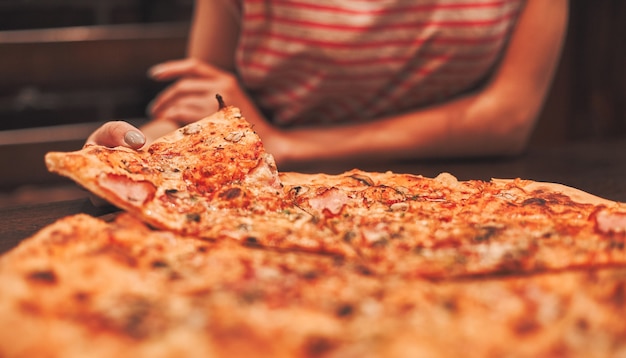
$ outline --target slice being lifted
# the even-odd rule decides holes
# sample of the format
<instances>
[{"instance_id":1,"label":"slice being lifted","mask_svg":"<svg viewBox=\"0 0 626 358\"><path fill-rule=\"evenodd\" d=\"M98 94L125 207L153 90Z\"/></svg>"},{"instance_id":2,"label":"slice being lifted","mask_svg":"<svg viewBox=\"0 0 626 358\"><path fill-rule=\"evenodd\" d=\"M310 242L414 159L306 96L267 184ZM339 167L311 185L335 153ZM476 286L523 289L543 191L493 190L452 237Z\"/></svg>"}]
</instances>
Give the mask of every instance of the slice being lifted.
<instances>
[{"instance_id":1,"label":"slice being lifted","mask_svg":"<svg viewBox=\"0 0 626 358\"><path fill-rule=\"evenodd\" d=\"M273 157L265 152L261 140L236 108L222 106L220 110L211 116L177 130L171 134L157 140L148 147L138 151L123 147L109 148L97 145L87 145L81 150L69 153L51 152L45 156L46 165L50 171L69 177L90 191L122 209L136 215L155 227L201 236L209 228L214 211L227 211L231 213L242 211L261 215L266 212L279 211L283 204L283 194Z\"/></svg>"}]
</instances>

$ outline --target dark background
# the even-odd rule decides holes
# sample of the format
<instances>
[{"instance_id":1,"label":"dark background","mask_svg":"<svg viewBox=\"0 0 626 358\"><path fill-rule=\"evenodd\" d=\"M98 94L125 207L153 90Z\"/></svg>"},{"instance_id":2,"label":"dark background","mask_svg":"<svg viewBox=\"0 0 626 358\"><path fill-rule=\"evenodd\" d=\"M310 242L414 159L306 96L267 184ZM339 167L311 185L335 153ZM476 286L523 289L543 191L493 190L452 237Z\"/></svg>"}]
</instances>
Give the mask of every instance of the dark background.
<instances>
[{"instance_id":1,"label":"dark background","mask_svg":"<svg viewBox=\"0 0 626 358\"><path fill-rule=\"evenodd\" d=\"M144 121L145 106L164 85L152 82L145 76L148 67L164 60L184 57L190 15L192 10L192 0L30 0L12 1L0 0L0 171L0 207L35 202L59 200L84 195L66 181L47 172L43 163L43 154L49 150L79 150L87 135L102 122L113 119L122 119L138 124ZM626 137L626 0L603 0L591 1L571 0L568 36L554 84L532 139L531 146L556 145L578 141L621 138Z\"/></svg>"}]
</instances>

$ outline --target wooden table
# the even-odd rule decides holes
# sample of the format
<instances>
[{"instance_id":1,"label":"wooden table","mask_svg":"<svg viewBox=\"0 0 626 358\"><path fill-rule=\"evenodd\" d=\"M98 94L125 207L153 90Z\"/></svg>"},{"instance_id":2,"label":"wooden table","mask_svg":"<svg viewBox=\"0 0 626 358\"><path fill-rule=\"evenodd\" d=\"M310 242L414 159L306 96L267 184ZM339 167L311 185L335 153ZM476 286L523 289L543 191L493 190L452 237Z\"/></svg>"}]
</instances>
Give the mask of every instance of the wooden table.
<instances>
[{"instance_id":1,"label":"wooden table","mask_svg":"<svg viewBox=\"0 0 626 358\"><path fill-rule=\"evenodd\" d=\"M494 158L467 160L428 161L375 164L364 163L357 165L361 170L380 171L391 170L398 173L412 173L432 177L442 172L449 172L461 180L477 179L488 180L492 178L520 178L565 184L614 201L626 202L626 140L614 141L574 143L563 146L532 148L524 155L514 158ZM109 207L94 207L88 199L75 200L10 208L0 210L0 254L15 246L21 240L31 235L44 226L62 217L78 213L85 213L95 216L107 215L116 209ZM322 167L307 167L306 171L335 173L350 169L356 165L349 166L336 164Z\"/></svg>"}]
</instances>

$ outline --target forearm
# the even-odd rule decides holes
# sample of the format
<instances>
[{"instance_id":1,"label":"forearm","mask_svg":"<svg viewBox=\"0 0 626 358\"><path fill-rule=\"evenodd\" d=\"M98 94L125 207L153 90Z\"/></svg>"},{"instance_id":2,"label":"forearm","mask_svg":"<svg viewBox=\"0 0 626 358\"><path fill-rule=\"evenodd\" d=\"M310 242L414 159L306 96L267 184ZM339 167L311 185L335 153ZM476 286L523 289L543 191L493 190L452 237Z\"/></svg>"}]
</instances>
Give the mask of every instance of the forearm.
<instances>
[{"instance_id":1,"label":"forearm","mask_svg":"<svg viewBox=\"0 0 626 358\"><path fill-rule=\"evenodd\" d=\"M294 130L286 133L289 150L278 154L277 161L287 163L312 160L341 159L345 160L369 158L375 160L390 158L406 159L425 158L458 157L515 154L522 149L530 129L527 118L531 114L493 103L485 94L471 94L445 104L360 124L329 128L309 128Z\"/></svg>"}]
</instances>

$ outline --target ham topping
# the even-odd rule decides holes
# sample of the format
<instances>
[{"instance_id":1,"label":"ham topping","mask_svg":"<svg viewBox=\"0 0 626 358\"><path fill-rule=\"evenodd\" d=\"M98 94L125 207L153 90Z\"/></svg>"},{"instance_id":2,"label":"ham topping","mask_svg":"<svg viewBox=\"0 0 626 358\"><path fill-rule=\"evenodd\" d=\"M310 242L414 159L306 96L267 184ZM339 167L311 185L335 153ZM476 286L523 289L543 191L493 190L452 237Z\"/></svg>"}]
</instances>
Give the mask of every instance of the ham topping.
<instances>
[{"instance_id":1,"label":"ham topping","mask_svg":"<svg viewBox=\"0 0 626 358\"><path fill-rule=\"evenodd\" d=\"M122 175L106 174L98 176L98 184L101 188L105 189L114 195L125 201L132 203L141 205L153 198L157 188L151 183L147 181L135 181L128 177Z\"/></svg>"},{"instance_id":2,"label":"ham topping","mask_svg":"<svg viewBox=\"0 0 626 358\"><path fill-rule=\"evenodd\" d=\"M596 223L596 227L600 232L605 233L626 233L626 212L611 212L607 210L600 210L595 216Z\"/></svg>"},{"instance_id":3,"label":"ham topping","mask_svg":"<svg viewBox=\"0 0 626 358\"><path fill-rule=\"evenodd\" d=\"M309 204L311 208L321 213L327 211L331 214L335 215L339 214L344 206L348 203L350 199L346 193L335 188L326 191L320 195L313 197L309 200Z\"/></svg>"}]
</instances>

